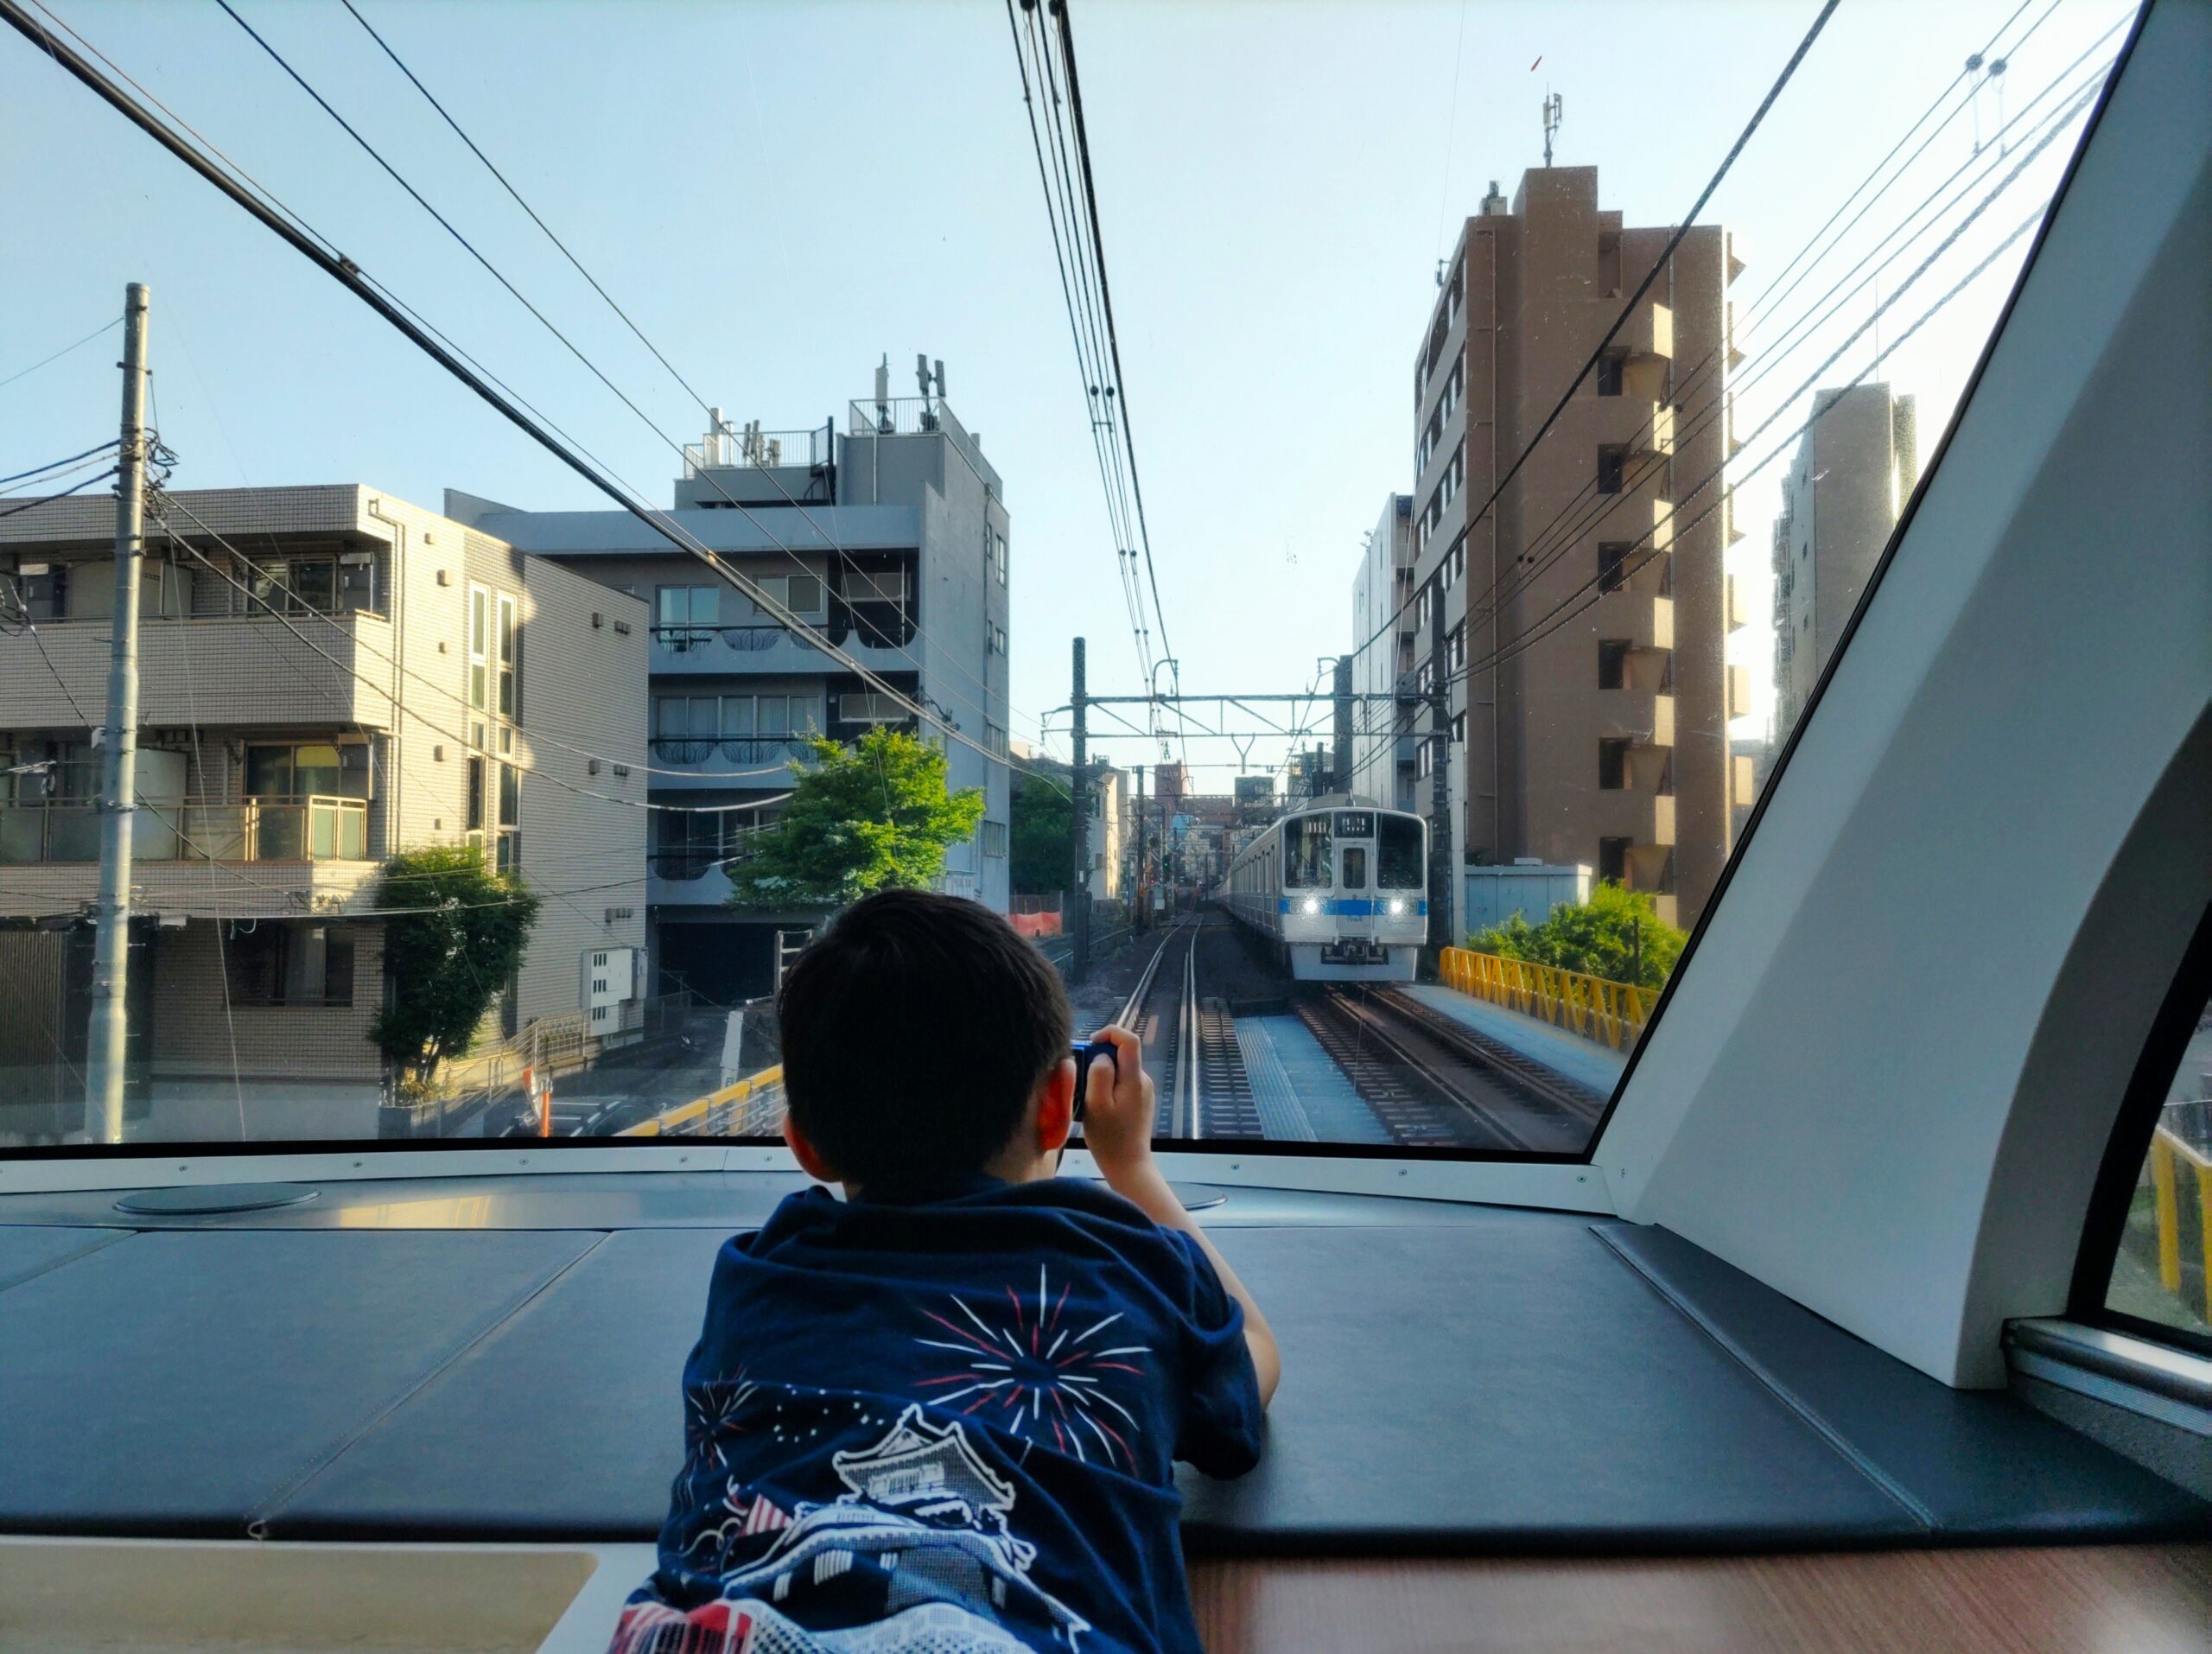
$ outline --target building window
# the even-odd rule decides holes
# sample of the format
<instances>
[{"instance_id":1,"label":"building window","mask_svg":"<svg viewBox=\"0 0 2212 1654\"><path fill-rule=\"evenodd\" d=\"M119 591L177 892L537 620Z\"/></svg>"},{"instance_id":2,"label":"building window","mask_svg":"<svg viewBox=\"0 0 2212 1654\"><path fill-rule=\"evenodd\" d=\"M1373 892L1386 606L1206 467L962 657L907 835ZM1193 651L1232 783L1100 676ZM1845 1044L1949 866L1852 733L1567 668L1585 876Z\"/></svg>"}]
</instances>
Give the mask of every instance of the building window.
<instances>
[{"instance_id":1,"label":"building window","mask_svg":"<svg viewBox=\"0 0 2212 1654\"><path fill-rule=\"evenodd\" d=\"M1464 668L1466 663L1466 638L1465 623L1452 628L1448 639L1448 657L1451 668L1454 670Z\"/></svg>"},{"instance_id":2,"label":"building window","mask_svg":"<svg viewBox=\"0 0 2212 1654\"><path fill-rule=\"evenodd\" d=\"M1007 824L987 818L982 824L981 840L982 853L986 857L1002 858L1007 855Z\"/></svg>"},{"instance_id":3,"label":"building window","mask_svg":"<svg viewBox=\"0 0 2212 1654\"><path fill-rule=\"evenodd\" d=\"M1624 485L1624 450L1618 446L1601 447L1597 453L1597 492L1601 494L1620 493Z\"/></svg>"},{"instance_id":4,"label":"building window","mask_svg":"<svg viewBox=\"0 0 2212 1654\"><path fill-rule=\"evenodd\" d=\"M787 575L768 575L753 576L753 582L765 594L801 619L817 619L824 614L824 588L823 580L810 572ZM754 604L754 612L764 619L771 618Z\"/></svg>"},{"instance_id":5,"label":"building window","mask_svg":"<svg viewBox=\"0 0 2212 1654\"><path fill-rule=\"evenodd\" d=\"M260 559L245 567L250 614L325 614L372 609L374 606L374 575L372 553L332 553Z\"/></svg>"},{"instance_id":6,"label":"building window","mask_svg":"<svg viewBox=\"0 0 2212 1654\"><path fill-rule=\"evenodd\" d=\"M987 620L987 648L990 654L1004 657L1008 653L1007 636L1005 628L995 622Z\"/></svg>"},{"instance_id":7,"label":"building window","mask_svg":"<svg viewBox=\"0 0 2212 1654\"><path fill-rule=\"evenodd\" d=\"M989 559L992 573L997 584L1003 586L1008 582L1008 554L1007 536L994 530L987 530L989 542Z\"/></svg>"},{"instance_id":8,"label":"building window","mask_svg":"<svg viewBox=\"0 0 2212 1654\"><path fill-rule=\"evenodd\" d=\"M718 624L720 588L716 587L662 586L656 589L656 626L662 629L681 629L693 627L711 627Z\"/></svg>"},{"instance_id":9,"label":"building window","mask_svg":"<svg viewBox=\"0 0 2212 1654\"><path fill-rule=\"evenodd\" d=\"M471 587L468 594L467 641L470 707L480 710L488 709L489 693L490 595L481 587Z\"/></svg>"},{"instance_id":10,"label":"building window","mask_svg":"<svg viewBox=\"0 0 2212 1654\"><path fill-rule=\"evenodd\" d=\"M1625 582L1625 565L1632 543L1602 543L1598 546L1599 589L1601 594L1619 590Z\"/></svg>"},{"instance_id":11,"label":"building window","mask_svg":"<svg viewBox=\"0 0 2212 1654\"><path fill-rule=\"evenodd\" d=\"M841 693L836 698L836 714L839 721L847 723L887 724L904 722L912 716L896 697L880 692Z\"/></svg>"},{"instance_id":12,"label":"building window","mask_svg":"<svg viewBox=\"0 0 2212 1654\"><path fill-rule=\"evenodd\" d=\"M502 594L497 600L496 658L498 690L497 710L500 716L511 718L516 716L516 670L518 640L518 629L516 599Z\"/></svg>"},{"instance_id":13,"label":"building window","mask_svg":"<svg viewBox=\"0 0 2212 1654\"><path fill-rule=\"evenodd\" d=\"M1628 740L1617 738L1603 738L1599 742L1599 786L1605 790L1620 790L1626 787Z\"/></svg>"},{"instance_id":14,"label":"building window","mask_svg":"<svg viewBox=\"0 0 2212 1654\"><path fill-rule=\"evenodd\" d=\"M1609 351L1599 358L1596 366L1595 391L1599 397L1617 398L1624 395L1624 374L1625 352Z\"/></svg>"},{"instance_id":15,"label":"building window","mask_svg":"<svg viewBox=\"0 0 2212 1654\"><path fill-rule=\"evenodd\" d=\"M486 825L486 759L480 755L470 755L467 760L467 788L465 830L472 835L481 834Z\"/></svg>"},{"instance_id":16,"label":"building window","mask_svg":"<svg viewBox=\"0 0 2212 1654\"><path fill-rule=\"evenodd\" d=\"M1466 735L1465 715L1462 713L1453 716L1451 722L1451 740L1454 745L1465 746Z\"/></svg>"},{"instance_id":17,"label":"building window","mask_svg":"<svg viewBox=\"0 0 2212 1654\"><path fill-rule=\"evenodd\" d=\"M342 926L312 922L264 919L229 922L222 945L231 1002L238 1007L350 1007L353 1002L354 944L350 932Z\"/></svg>"},{"instance_id":18,"label":"building window","mask_svg":"<svg viewBox=\"0 0 2212 1654\"><path fill-rule=\"evenodd\" d=\"M986 734L986 746L992 754L1000 758L1006 758L1009 753L1008 732L1004 727L987 720L985 727Z\"/></svg>"},{"instance_id":19,"label":"building window","mask_svg":"<svg viewBox=\"0 0 2212 1654\"><path fill-rule=\"evenodd\" d=\"M24 561L18 564L12 582L12 599L8 607L20 609L22 617L34 623L61 620L67 615L67 565L58 563Z\"/></svg>"},{"instance_id":20,"label":"building window","mask_svg":"<svg viewBox=\"0 0 2212 1654\"><path fill-rule=\"evenodd\" d=\"M1628 640L1599 640L1598 646L1598 687L1602 690L1618 690L1625 687L1625 662L1631 646Z\"/></svg>"},{"instance_id":21,"label":"building window","mask_svg":"<svg viewBox=\"0 0 2212 1654\"><path fill-rule=\"evenodd\" d=\"M520 828L520 769L514 765L499 764L499 814L495 862L496 870L505 875L519 871Z\"/></svg>"},{"instance_id":22,"label":"building window","mask_svg":"<svg viewBox=\"0 0 2212 1654\"><path fill-rule=\"evenodd\" d=\"M1625 885L1627 877L1628 853L1634 841L1625 837L1600 837L1598 860L1600 880Z\"/></svg>"}]
</instances>

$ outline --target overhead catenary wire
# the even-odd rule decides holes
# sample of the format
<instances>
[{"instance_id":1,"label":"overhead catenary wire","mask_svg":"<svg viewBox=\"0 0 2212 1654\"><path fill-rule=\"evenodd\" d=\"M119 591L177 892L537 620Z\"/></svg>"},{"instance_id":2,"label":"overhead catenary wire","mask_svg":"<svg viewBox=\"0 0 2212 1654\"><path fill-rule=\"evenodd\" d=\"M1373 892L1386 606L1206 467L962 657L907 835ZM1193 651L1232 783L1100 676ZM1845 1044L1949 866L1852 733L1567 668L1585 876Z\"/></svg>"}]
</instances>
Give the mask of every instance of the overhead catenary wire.
<instances>
[{"instance_id":1,"label":"overhead catenary wire","mask_svg":"<svg viewBox=\"0 0 2212 1654\"><path fill-rule=\"evenodd\" d=\"M92 343L122 325L121 318L118 317L106 322L73 342L16 371L0 379L0 388L3 388Z\"/></svg>"},{"instance_id":2,"label":"overhead catenary wire","mask_svg":"<svg viewBox=\"0 0 2212 1654\"><path fill-rule=\"evenodd\" d=\"M550 333L582 365L632 414L680 459L683 456L683 445L665 430L603 371L446 216L381 154L266 38L252 28L226 0L217 0L225 11L285 73L397 185ZM481 150L386 43L357 11L354 16L388 56L519 205L600 295L703 409L711 413L701 398L674 368L599 283L581 264ZM771 541L800 572L813 573L792 548L775 538L753 511L730 493L709 468L702 468L701 475L725 500L760 529ZM858 572L849 553L826 529L785 487L771 469L763 474L789 505L796 507L805 520L829 544L832 552L849 574ZM987 723L994 722L995 710L991 704L992 691L987 681L965 670L952 652L940 650L944 662L976 684L983 691L983 700L979 703L946 685L943 686L957 699L966 702ZM921 663L903 646L893 645L919 671ZM1008 700L1004 713L1011 723L1015 710ZM926 640L926 633L916 621L915 631ZM601 461L595 461L602 470L612 470ZM501 388L515 394L502 383Z\"/></svg>"},{"instance_id":3,"label":"overhead catenary wire","mask_svg":"<svg viewBox=\"0 0 2212 1654\"><path fill-rule=\"evenodd\" d=\"M76 79L373 310L509 421L674 546L697 558L786 628L801 636L921 722L995 761L999 755L920 704L842 649L663 512L644 504L594 463L495 388L398 306L351 260L319 245L270 204L186 142L134 97L35 19L19 0L0 0L0 14Z\"/></svg>"}]
</instances>

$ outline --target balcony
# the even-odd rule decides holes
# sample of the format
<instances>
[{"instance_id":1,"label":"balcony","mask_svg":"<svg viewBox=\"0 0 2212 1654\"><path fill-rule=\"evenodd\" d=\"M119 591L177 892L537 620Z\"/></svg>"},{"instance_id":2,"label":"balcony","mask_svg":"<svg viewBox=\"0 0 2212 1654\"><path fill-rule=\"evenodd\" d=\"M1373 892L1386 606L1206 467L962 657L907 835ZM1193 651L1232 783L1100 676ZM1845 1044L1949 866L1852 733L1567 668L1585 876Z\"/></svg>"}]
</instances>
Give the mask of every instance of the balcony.
<instances>
[{"instance_id":1,"label":"balcony","mask_svg":"<svg viewBox=\"0 0 2212 1654\"><path fill-rule=\"evenodd\" d=\"M788 785L792 762L809 768L814 762L806 735L712 737L655 736L649 743L650 760L661 773L653 778L655 786L747 786L773 789Z\"/></svg>"},{"instance_id":2,"label":"balcony","mask_svg":"<svg viewBox=\"0 0 2212 1654\"><path fill-rule=\"evenodd\" d=\"M1724 623L1726 630L1732 633L1742 629L1749 623L1747 608L1743 601L1738 580L1732 573L1724 576Z\"/></svg>"},{"instance_id":3,"label":"balcony","mask_svg":"<svg viewBox=\"0 0 2212 1654\"><path fill-rule=\"evenodd\" d=\"M384 688L397 678L391 624L379 615L363 614L277 617L242 615L191 620L148 619L140 623L141 726L302 725L390 728L394 703ZM22 630L0 633L0 728L80 729L105 707L112 630L105 618L44 622L35 637Z\"/></svg>"},{"instance_id":4,"label":"balcony","mask_svg":"<svg viewBox=\"0 0 2212 1654\"><path fill-rule=\"evenodd\" d=\"M236 862L367 860L367 803L361 799L314 795L293 798L257 798L238 802L141 802L131 823L133 862ZM100 856L99 808L78 800L0 805L0 865L22 866L41 863L97 863Z\"/></svg>"},{"instance_id":5,"label":"balcony","mask_svg":"<svg viewBox=\"0 0 2212 1654\"><path fill-rule=\"evenodd\" d=\"M718 861L709 855L688 851L661 851L649 856L646 898L650 907L721 907L726 905L733 891L727 875Z\"/></svg>"}]
</instances>

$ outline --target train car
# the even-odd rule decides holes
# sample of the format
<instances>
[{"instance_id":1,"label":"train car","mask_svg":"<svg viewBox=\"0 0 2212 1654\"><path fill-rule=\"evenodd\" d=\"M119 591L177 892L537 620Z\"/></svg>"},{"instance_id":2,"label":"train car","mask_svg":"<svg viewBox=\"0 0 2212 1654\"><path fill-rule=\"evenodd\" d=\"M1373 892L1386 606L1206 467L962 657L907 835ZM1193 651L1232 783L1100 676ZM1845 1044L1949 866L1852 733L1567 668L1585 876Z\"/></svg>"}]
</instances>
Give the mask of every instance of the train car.
<instances>
[{"instance_id":1,"label":"train car","mask_svg":"<svg viewBox=\"0 0 2212 1654\"><path fill-rule=\"evenodd\" d=\"M1352 795L1339 795L1287 814L1246 844L1232 861L1222 889L1223 903L1234 919L1265 937L1285 956L1294 978L1303 981L1413 981L1427 928L1427 832L1423 818Z\"/></svg>"}]
</instances>

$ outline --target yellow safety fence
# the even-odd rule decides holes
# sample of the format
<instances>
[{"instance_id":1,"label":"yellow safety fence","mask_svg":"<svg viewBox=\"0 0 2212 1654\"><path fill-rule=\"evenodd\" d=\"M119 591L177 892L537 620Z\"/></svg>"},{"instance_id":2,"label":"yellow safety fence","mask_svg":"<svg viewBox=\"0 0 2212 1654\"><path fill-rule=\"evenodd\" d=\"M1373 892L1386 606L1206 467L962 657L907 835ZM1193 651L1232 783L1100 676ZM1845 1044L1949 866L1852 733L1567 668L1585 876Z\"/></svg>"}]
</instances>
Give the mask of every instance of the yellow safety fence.
<instances>
[{"instance_id":1,"label":"yellow safety fence","mask_svg":"<svg viewBox=\"0 0 2212 1654\"><path fill-rule=\"evenodd\" d=\"M1469 949L1445 948L1440 954L1443 983L1462 993L1543 1021L1622 1053L1630 1050L1642 1034L1658 995L1656 990Z\"/></svg>"},{"instance_id":2,"label":"yellow safety fence","mask_svg":"<svg viewBox=\"0 0 2212 1654\"><path fill-rule=\"evenodd\" d=\"M2182 1292L2182 1240L2177 1183L2179 1167L2185 1164L2193 1170L2197 1187L2205 1315L2212 1320L2212 1159L2163 1125L2154 1132L2151 1152L2159 1275L2163 1288L2177 1297Z\"/></svg>"},{"instance_id":3,"label":"yellow safety fence","mask_svg":"<svg viewBox=\"0 0 2212 1654\"><path fill-rule=\"evenodd\" d=\"M626 1136L738 1137L777 1136L780 1133L784 1107L781 1066L766 1068L729 1086L667 1111L618 1134Z\"/></svg>"}]
</instances>

